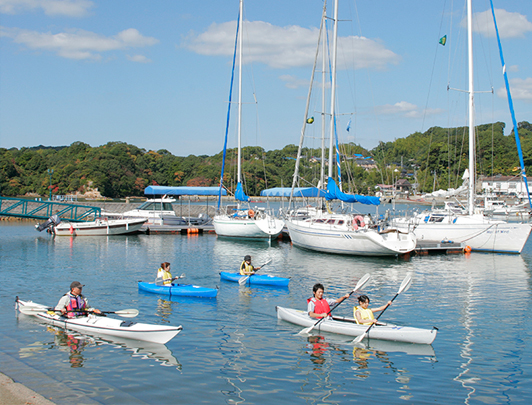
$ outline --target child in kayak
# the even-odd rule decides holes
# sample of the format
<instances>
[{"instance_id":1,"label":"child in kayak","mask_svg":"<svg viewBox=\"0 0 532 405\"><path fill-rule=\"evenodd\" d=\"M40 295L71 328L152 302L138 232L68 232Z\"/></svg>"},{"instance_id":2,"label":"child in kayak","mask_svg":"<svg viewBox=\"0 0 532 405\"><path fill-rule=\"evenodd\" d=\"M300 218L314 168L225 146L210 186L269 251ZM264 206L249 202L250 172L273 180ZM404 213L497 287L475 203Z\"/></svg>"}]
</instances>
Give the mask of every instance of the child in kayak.
<instances>
[{"instance_id":1,"label":"child in kayak","mask_svg":"<svg viewBox=\"0 0 532 405\"><path fill-rule=\"evenodd\" d=\"M241 264L240 269L240 275L246 276L247 275L251 275L261 268L262 267L254 267L251 263L251 256L247 254L244 258L244 260Z\"/></svg>"},{"instance_id":2,"label":"child in kayak","mask_svg":"<svg viewBox=\"0 0 532 405\"><path fill-rule=\"evenodd\" d=\"M158 285L171 286L173 281L174 281L180 278L180 276L172 277L172 275L170 271L170 263L168 262L163 262L165 263L161 263L161 267L158 270L156 279L155 284Z\"/></svg>"},{"instance_id":3,"label":"child in kayak","mask_svg":"<svg viewBox=\"0 0 532 405\"><path fill-rule=\"evenodd\" d=\"M377 322L374 316L374 312L382 311L392 304L391 300L386 304L378 308L374 309L368 308L370 300L366 295L362 295L358 297L359 305L354 307L354 317L358 325L359 324L366 325L370 325Z\"/></svg>"},{"instance_id":4,"label":"child in kayak","mask_svg":"<svg viewBox=\"0 0 532 405\"><path fill-rule=\"evenodd\" d=\"M315 318L322 318L328 315L331 309L330 306L331 305L342 302L351 295L347 294L335 300L326 298L323 297L324 289L323 284L318 283L313 286L313 297L307 300L308 304L307 311L310 317Z\"/></svg>"}]
</instances>

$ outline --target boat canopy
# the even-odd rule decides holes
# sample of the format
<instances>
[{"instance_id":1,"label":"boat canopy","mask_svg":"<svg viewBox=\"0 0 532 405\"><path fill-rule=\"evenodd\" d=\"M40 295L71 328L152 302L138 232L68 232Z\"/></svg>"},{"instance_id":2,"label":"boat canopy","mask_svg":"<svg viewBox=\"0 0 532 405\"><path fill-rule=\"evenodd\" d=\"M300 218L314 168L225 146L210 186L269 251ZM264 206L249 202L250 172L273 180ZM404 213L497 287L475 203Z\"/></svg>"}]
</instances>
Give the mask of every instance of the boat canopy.
<instances>
[{"instance_id":1,"label":"boat canopy","mask_svg":"<svg viewBox=\"0 0 532 405\"><path fill-rule=\"evenodd\" d=\"M353 203L359 202L360 203L370 205L380 205L380 197L375 197L359 195L354 195L343 193L338 187L336 183L333 178L329 177L327 187L327 193L324 197L328 200L333 200L337 199L344 202Z\"/></svg>"},{"instance_id":2,"label":"boat canopy","mask_svg":"<svg viewBox=\"0 0 532 405\"><path fill-rule=\"evenodd\" d=\"M293 189L293 197L325 197L327 191L319 189L315 187L298 187ZM272 197L290 197L292 191L292 187L275 187L277 188L266 189L261 192L261 196Z\"/></svg>"},{"instance_id":3,"label":"boat canopy","mask_svg":"<svg viewBox=\"0 0 532 405\"><path fill-rule=\"evenodd\" d=\"M200 187L178 186L174 187L168 186L149 186L144 189L144 194L149 196L156 195L173 195L177 196L188 195L211 195L215 196L219 195L220 191L220 187ZM221 189L222 195L227 195L226 189Z\"/></svg>"}]
</instances>

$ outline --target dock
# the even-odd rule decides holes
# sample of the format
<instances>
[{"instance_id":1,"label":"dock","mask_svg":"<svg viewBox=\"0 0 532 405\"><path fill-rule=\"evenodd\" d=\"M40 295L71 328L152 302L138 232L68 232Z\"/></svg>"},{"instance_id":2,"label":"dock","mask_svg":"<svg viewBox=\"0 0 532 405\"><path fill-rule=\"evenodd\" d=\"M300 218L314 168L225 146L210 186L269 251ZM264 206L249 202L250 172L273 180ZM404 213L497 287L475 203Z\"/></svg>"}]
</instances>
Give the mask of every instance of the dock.
<instances>
[{"instance_id":1,"label":"dock","mask_svg":"<svg viewBox=\"0 0 532 405\"><path fill-rule=\"evenodd\" d=\"M460 254L464 253L465 245L464 243L448 241L434 241L418 240L416 245L415 252L416 255L443 254Z\"/></svg>"}]
</instances>

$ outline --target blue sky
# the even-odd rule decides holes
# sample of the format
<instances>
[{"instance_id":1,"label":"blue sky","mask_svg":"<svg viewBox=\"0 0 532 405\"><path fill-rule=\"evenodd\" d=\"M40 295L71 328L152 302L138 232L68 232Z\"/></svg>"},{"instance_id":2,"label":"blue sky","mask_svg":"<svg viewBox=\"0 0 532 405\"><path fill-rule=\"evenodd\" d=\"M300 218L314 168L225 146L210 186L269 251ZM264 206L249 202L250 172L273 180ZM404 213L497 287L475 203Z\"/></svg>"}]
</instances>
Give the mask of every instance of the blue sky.
<instances>
[{"instance_id":1,"label":"blue sky","mask_svg":"<svg viewBox=\"0 0 532 405\"><path fill-rule=\"evenodd\" d=\"M218 154L223 147L238 1L114 0L0 0L0 147L58 146L80 141L96 146L112 141L127 142L149 150L166 149L178 156ZM466 2L461 0L340 1L338 99L340 142L355 142L366 148L436 126L465 126L464 94L446 90L447 86L464 89L466 85L463 20ZM268 150L279 149L288 144L298 144L323 5L321 0L244 0L244 20L243 145L259 145ZM532 1L494 0L518 121L532 121L532 65L530 47L532 36ZM494 94L477 94L477 123L502 121L511 126L496 43L492 35L488 0L475 0L476 91L494 90ZM316 89L309 116L320 116L320 96ZM311 140L317 138L320 126L318 118L308 131ZM233 123L228 146L236 146ZM446 46L437 44L442 35L447 35ZM346 132L347 121L351 120L351 130ZM332 17L332 0L327 3Z\"/></svg>"}]
</instances>

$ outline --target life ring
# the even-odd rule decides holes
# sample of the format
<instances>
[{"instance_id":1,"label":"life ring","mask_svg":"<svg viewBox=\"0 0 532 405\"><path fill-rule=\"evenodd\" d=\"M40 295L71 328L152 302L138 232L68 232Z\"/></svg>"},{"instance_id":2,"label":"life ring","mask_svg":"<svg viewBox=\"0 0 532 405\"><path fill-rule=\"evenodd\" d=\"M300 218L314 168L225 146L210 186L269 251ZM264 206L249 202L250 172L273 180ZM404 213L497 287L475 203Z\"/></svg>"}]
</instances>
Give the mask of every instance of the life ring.
<instances>
[{"instance_id":1,"label":"life ring","mask_svg":"<svg viewBox=\"0 0 532 405\"><path fill-rule=\"evenodd\" d=\"M470 253L472 249L471 248L471 247L467 245L464 249L465 253Z\"/></svg>"},{"instance_id":2,"label":"life ring","mask_svg":"<svg viewBox=\"0 0 532 405\"><path fill-rule=\"evenodd\" d=\"M255 213L251 208L250 210L249 208L248 213L249 218L253 218L255 217Z\"/></svg>"},{"instance_id":3,"label":"life ring","mask_svg":"<svg viewBox=\"0 0 532 405\"><path fill-rule=\"evenodd\" d=\"M364 227L365 225L363 217L359 215L358 215L353 218L352 225L354 229L354 230L358 230L359 227Z\"/></svg>"}]
</instances>

